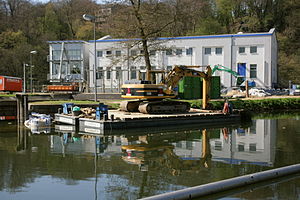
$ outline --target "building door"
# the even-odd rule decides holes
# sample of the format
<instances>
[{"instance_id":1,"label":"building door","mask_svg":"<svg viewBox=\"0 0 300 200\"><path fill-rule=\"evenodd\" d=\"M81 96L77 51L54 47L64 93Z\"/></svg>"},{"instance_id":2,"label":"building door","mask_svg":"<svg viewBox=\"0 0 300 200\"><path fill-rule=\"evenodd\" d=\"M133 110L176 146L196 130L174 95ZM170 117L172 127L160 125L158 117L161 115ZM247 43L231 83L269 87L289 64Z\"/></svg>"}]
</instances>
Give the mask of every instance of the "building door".
<instances>
[{"instance_id":1,"label":"building door","mask_svg":"<svg viewBox=\"0 0 300 200\"><path fill-rule=\"evenodd\" d=\"M238 67L237 65L239 77L237 77L237 86L239 86L245 81L246 73L246 63L238 63Z\"/></svg>"},{"instance_id":2,"label":"building door","mask_svg":"<svg viewBox=\"0 0 300 200\"><path fill-rule=\"evenodd\" d=\"M238 63L238 73L240 76L244 76L245 78L246 74L246 63Z\"/></svg>"}]
</instances>

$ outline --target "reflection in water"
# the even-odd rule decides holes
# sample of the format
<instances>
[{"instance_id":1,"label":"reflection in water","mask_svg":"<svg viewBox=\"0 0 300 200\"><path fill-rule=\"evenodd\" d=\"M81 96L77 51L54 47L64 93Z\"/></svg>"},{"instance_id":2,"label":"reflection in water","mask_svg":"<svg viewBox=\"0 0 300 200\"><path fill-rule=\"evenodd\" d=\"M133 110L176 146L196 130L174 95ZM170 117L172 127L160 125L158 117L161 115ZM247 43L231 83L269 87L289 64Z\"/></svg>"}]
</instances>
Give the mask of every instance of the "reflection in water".
<instances>
[{"instance_id":1,"label":"reflection in water","mask_svg":"<svg viewBox=\"0 0 300 200\"><path fill-rule=\"evenodd\" d=\"M32 135L29 130L19 127L16 132L10 131L4 133L0 132L0 198L3 194L8 199L15 198L14 194L22 194L23 199L30 199L25 196L36 190L35 182L41 178L45 178L51 183L56 182L68 186L87 195L89 199L134 199L183 188L247 174L284 165L292 164L300 160L299 151L292 148L300 143L297 139L282 137L282 132L288 131L288 134L296 134L290 132L291 126L293 130L299 130L299 123L287 124L273 120L254 120L253 126L245 128L239 127L226 127L219 129L199 129L163 132L155 134L147 134L130 132L122 134L105 136L95 135L83 132L77 133L73 126L55 125L55 131L45 135ZM80 199L77 195L67 192L62 194L62 198L69 199ZM87 188L93 188L88 195L83 186L87 183L92 184ZM273 197L269 193L262 198ZM53 199L52 192L48 199ZM295 188L299 185L296 180ZM293 160L287 159L293 156ZM276 148L277 144L281 149ZM22 192L26 189L27 193ZM7 192L8 190L16 193Z\"/></svg>"},{"instance_id":2,"label":"reflection in water","mask_svg":"<svg viewBox=\"0 0 300 200\"><path fill-rule=\"evenodd\" d=\"M182 170L193 170L193 172L198 172L196 171L204 167L208 169L211 157L211 153L208 133L206 129L202 129L202 151L198 158L194 159L194 158L190 159L187 157L183 158L177 155L174 151L176 147L172 144L165 141L153 140L151 136L140 136L139 139L138 144L126 145L121 146L123 155L122 159L128 163L138 165L141 171L148 171L149 167L153 169L165 168L169 169L170 173L173 175L179 175ZM169 135L172 137L175 135Z\"/></svg>"}]
</instances>

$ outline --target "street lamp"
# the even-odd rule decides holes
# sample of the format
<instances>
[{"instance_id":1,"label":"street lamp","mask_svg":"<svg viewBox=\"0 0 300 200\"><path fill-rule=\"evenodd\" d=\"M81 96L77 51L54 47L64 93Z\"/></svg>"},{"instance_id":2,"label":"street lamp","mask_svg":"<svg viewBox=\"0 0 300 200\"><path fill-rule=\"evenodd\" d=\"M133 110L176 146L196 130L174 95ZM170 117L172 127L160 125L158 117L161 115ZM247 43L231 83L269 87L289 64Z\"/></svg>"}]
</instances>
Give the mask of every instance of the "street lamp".
<instances>
[{"instance_id":1,"label":"street lamp","mask_svg":"<svg viewBox=\"0 0 300 200\"><path fill-rule=\"evenodd\" d=\"M30 65L23 63L23 93L26 93L26 69L24 69Z\"/></svg>"},{"instance_id":2,"label":"street lamp","mask_svg":"<svg viewBox=\"0 0 300 200\"><path fill-rule=\"evenodd\" d=\"M84 13L83 18L84 20L93 22L94 24L94 66L93 71L94 75L93 73L94 81L94 101L97 101L97 88L96 71L97 64L96 45L96 17L91 15L85 14Z\"/></svg>"},{"instance_id":3,"label":"street lamp","mask_svg":"<svg viewBox=\"0 0 300 200\"><path fill-rule=\"evenodd\" d=\"M34 51L30 51L30 90L32 94L33 92L32 84L33 86L32 81L33 83L32 74L32 66L33 68L32 61L32 56L33 54L37 54L37 51L33 50Z\"/></svg>"}]
</instances>

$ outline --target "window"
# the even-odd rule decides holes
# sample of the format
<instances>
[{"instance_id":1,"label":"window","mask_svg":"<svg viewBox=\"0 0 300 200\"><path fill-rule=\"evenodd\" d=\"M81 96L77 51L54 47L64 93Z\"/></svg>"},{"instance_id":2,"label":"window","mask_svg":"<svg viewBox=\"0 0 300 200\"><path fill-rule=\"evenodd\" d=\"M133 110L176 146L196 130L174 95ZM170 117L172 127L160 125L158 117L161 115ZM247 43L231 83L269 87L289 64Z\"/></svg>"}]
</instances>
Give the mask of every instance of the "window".
<instances>
[{"instance_id":1,"label":"window","mask_svg":"<svg viewBox=\"0 0 300 200\"><path fill-rule=\"evenodd\" d=\"M238 144L238 151L240 152L244 152L245 151L244 146L244 144Z\"/></svg>"},{"instance_id":2,"label":"window","mask_svg":"<svg viewBox=\"0 0 300 200\"><path fill-rule=\"evenodd\" d=\"M97 57L103 57L103 51L97 51Z\"/></svg>"},{"instance_id":3,"label":"window","mask_svg":"<svg viewBox=\"0 0 300 200\"><path fill-rule=\"evenodd\" d=\"M52 68L52 75L54 75L58 74L59 68L59 64L57 63L53 63ZM1 78L1 80L2 80L2 79Z\"/></svg>"},{"instance_id":4,"label":"window","mask_svg":"<svg viewBox=\"0 0 300 200\"><path fill-rule=\"evenodd\" d=\"M176 55L182 55L182 49L176 49Z\"/></svg>"},{"instance_id":5,"label":"window","mask_svg":"<svg viewBox=\"0 0 300 200\"><path fill-rule=\"evenodd\" d=\"M215 144L214 149L218 151L221 151L222 149L222 142L219 141L215 141Z\"/></svg>"},{"instance_id":6,"label":"window","mask_svg":"<svg viewBox=\"0 0 300 200\"><path fill-rule=\"evenodd\" d=\"M186 51L186 55L192 55L193 53L193 48L187 48Z\"/></svg>"},{"instance_id":7,"label":"window","mask_svg":"<svg viewBox=\"0 0 300 200\"><path fill-rule=\"evenodd\" d=\"M205 48L205 54L211 54L211 48Z\"/></svg>"},{"instance_id":8,"label":"window","mask_svg":"<svg viewBox=\"0 0 300 200\"><path fill-rule=\"evenodd\" d=\"M136 67L131 67L130 70L130 79L136 79L137 77L136 71Z\"/></svg>"},{"instance_id":9,"label":"window","mask_svg":"<svg viewBox=\"0 0 300 200\"><path fill-rule=\"evenodd\" d=\"M250 143L249 146L249 151L255 152L256 150L256 144L254 143Z\"/></svg>"},{"instance_id":10,"label":"window","mask_svg":"<svg viewBox=\"0 0 300 200\"><path fill-rule=\"evenodd\" d=\"M121 67L116 67L116 79L120 79L121 77Z\"/></svg>"},{"instance_id":11,"label":"window","mask_svg":"<svg viewBox=\"0 0 300 200\"><path fill-rule=\"evenodd\" d=\"M140 70L146 70L146 66L140 66Z\"/></svg>"},{"instance_id":12,"label":"window","mask_svg":"<svg viewBox=\"0 0 300 200\"><path fill-rule=\"evenodd\" d=\"M121 55L121 51L119 50L118 49L115 53L116 57L120 57Z\"/></svg>"},{"instance_id":13,"label":"window","mask_svg":"<svg viewBox=\"0 0 300 200\"><path fill-rule=\"evenodd\" d=\"M112 55L112 51L108 50L110 51L106 51L106 56L108 57Z\"/></svg>"},{"instance_id":14,"label":"window","mask_svg":"<svg viewBox=\"0 0 300 200\"><path fill-rule=\"evenodd\" d=\"M52 53L52 60L60 60L61 51L59 50L53 50Z\"/></svg>"},{"instance_id":15,"label":"window","mask_svg":"<svg viewBox=\"0 0 300 200\"><path fill-rule=\"evenodd\" d=\"M250 78L257 78L257 65L255 64L250 64Z\"/></svg>"},{"instance_id":16,"label":"window","mask_svg":"<svg viewBox=\"0 0 300 200\"><path fill-rule=\"evenodd\" d=\"M186 141L186 149L189 150L193 150L193 145L192 141Z\"/></svg>"},{"instance_id":17,"label":"window","mask_svg":"<svg viewBox=\"0 0 300 200\"><path fill-rule=\"evenodd\" d=\"M216 48L215 50L215 54L219 54L218 55L222 54L222 48Z\"/></svg>"},{"instance_id":18,"label":"window","mask_svg":"<svg viewBox=\"0 0 300 200\"><path fill-rule=\"evenodd\" d=\"M250 46L250 53L257 53L257 46Z\"/></svg>"},{"instance_id":19,"label":"window","mask_svg":"<svg viewBox=\"0 0 300 200\"><path fill-rule=\"evenodd\" d=\"M111 69L112 68L108 67L106 69L106 79L111 79Z\"/></svg>"},{"instance_id":20,"label":"window","mask_svg":"<svg viewBox=\"0 0 300 200\"><path fill-rule=\"evenodd\" d=\"M245 53L245 47L239 47L239 53Z\"/></svg>"},{"instance_id":21,"label":"window","mask_svg":"<svg viewBox=\"0 0 300 200\"><path fill-rule=\"evenodd\" d=\"M81 50L79 49L71 49L67 51L67 53L69 57L69 59L74 60L80 60L81 58Z\"/></svg>"},{"instance_id":22,"label":"window","mask_svg":"<svg viewBox=\"0 0 300 200\"><path fill-rule=\"evenodd\" d=\"M80 63L71 62L70 64L71 68L71 74L81 74Z\"/></svg>"},{"instance_id":23,"label":"window","mask_svg":"<svg viewBox=\"0 0 300 200\"><path fill-rule=\"evenodd\" d=\"M154 50L150 50L150 55L152 56L156 55L156 51Z\"/></svg>"},{"instance_id":24,"label":"window","mask_svg":"<svg viewBox=\"0 0 300 200\"><path fill-rule=\"evenodd\" d=\"M136 56L137 55L137 51L135 50L131 50L131 56Z\"/></svg>"},{"instance_id":25,"label":"window","mask_svg":"<svg viewBox=\"0 0 300 200\"><path fill-rule=\"evenodd\" d=\"M140 55L144 55L144 50L140 50Z\"/></svg>"},{"instance_id":26,"label":"window","mask_svg":"<svg viewBox=\"0 0 300 200\"><path fill-rule=\"evenodd\" d=\"M172 49L167 49L166 51L166 55L172 55Z\"/></svg>"},{"instance_id":27,"label":"window","mask_svg":"<svg viewBox=\"0 0 300 200\"><path fill-rule=\"evenodd\" d=\"M99 67L97 68L96 79L102 79L103 77L103 67Z\"/></svg>"}]
</instances>

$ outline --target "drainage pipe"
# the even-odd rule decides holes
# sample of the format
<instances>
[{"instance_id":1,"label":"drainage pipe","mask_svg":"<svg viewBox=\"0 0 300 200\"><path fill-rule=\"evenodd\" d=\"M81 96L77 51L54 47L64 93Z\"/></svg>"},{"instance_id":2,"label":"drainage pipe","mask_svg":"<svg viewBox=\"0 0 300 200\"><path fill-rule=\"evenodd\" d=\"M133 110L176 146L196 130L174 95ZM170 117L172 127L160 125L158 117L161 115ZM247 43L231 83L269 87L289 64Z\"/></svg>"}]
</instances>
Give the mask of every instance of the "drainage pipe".
<instances>
[{"instance_id":1,"label":"drainage pipe","mask_svg":"<svg viewBox=\"0 0 300 200\"><path fill-rule=\"evenodd\" d=\"M265 181L276 178L293 174L300 172L300 164L296 164L285 167L269 170L252 174L242 176L224 180L203 185L188 188L176 191L158 195L153 196L144 198L141 200L184 200L202 197L224 191L245 186L263 181Z\"/></svg>"}]
</instances>

